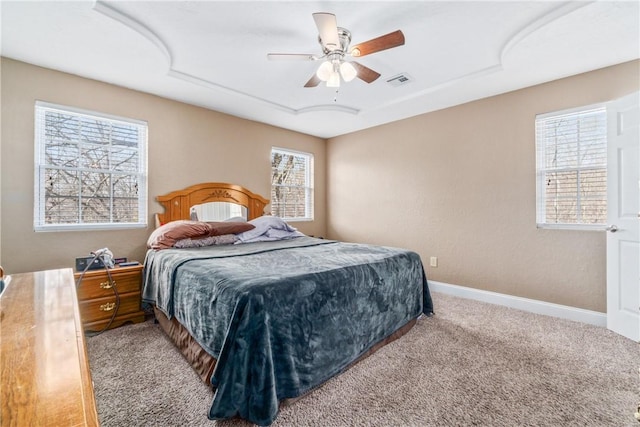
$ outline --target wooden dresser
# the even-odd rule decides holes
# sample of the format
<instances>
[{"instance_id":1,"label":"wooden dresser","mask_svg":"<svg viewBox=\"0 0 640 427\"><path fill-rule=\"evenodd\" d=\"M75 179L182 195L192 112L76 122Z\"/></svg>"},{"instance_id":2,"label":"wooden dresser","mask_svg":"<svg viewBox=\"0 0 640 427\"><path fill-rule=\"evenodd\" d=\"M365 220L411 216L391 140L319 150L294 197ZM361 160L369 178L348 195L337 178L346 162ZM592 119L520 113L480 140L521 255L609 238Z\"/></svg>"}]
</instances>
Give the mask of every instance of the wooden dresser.
<instances>
[{"instance_id":1,"label":"wooden dresser","mask_svg":"<svg viewBox=\"0 0 640 427\"><path fill-rule=\"evenodd\" d=\"M84 336L76 294L73 272L70 268L12 275L6 284L6 288L0 297L0 343L1 415L0 422L2 426L99 426Z\"/></svg>"},{"instance_id":2,"label":"wooden dresser","mask_svg":"<svg viewBox=\"0 0 640 427\"><path fill-rule=\"evenodd\" d=\"M145 320L145 315L141 308L141 302L142 264L137 266L117 267L109 270L112 280L111 282L105 269L86 271L82 277L77 289L80 311L84 329L88 331L101 331L108 325L115 310L117 310L114 319L109 328L113 328L128 322L141 322ZM120 297L120 304L117 308L114 285ZM80 278L81 272L74 275L76 281Z\"/></svg>"}]
</instances>

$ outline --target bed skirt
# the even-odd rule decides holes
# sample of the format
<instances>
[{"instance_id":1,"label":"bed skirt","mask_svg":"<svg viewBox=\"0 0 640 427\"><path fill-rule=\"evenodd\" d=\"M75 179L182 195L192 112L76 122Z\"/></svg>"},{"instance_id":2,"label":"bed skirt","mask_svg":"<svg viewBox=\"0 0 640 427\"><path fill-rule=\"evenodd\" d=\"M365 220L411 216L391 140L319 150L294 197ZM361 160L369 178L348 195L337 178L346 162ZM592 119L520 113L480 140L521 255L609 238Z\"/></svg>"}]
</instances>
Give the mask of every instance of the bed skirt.
<instances>
[{"instance_id":1,"label":"bed skirt","mask_svg":"<svg viewBox=\"0 0 640 427\"><path fill-rule=\"evenodd\" d=\"M216 364L216 359L204 350L190 334L184 326L178 322L176 318L168 319L166 315L154 305L154 312L156 320L164 331L173 342L201 378L207 385L211 385L210 379Z\"/></svg>"},{"instance_id":2,"label":"bed skirt","mask_svg":"<svg viewBox=\"0 0 640 427\"><path fill-rule=\"evenodd\" d=\"M157 322L168 336L171 339L206 385L211 386L210 380L216 364L216 359L204 350L190 334L184 326L178 322L176 318L168 319L165 314L154 306L154 311ZM398 339L407 333L416 323L417 319L412 319L385 339L379 342L366 352L345 369L348 369L360 361L371 355L384 346ZM294 398L284 399L281 404L289 404L299 399L305 395Z\"/></svg>"}]
</instances>

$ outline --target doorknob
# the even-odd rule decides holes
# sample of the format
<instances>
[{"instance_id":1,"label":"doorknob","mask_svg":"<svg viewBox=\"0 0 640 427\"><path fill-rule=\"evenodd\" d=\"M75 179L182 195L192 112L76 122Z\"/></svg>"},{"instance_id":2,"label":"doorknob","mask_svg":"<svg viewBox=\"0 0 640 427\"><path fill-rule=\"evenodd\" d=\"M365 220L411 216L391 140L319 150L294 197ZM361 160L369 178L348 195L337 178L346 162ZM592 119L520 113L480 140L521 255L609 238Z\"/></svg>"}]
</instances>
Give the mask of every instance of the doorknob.
<instances>
[{"instance_id":1,"label":"doorknob","mask_svg":"<svg viewBox=\"0 0 640 427\"><path fill-rule=\"evenodd\" d=\"M618 229L616 225L610 225L606 227L605 230L614 233L618 231Z\"/></svg>"}]
</instances>

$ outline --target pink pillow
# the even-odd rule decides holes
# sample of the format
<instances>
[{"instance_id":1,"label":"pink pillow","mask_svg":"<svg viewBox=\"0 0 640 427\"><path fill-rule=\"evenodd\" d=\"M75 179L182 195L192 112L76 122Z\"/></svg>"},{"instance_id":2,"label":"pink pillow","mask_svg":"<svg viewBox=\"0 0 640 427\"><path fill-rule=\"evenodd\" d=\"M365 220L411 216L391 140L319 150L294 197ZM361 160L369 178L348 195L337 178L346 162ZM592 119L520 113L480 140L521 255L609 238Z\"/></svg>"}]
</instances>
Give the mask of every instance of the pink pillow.
<instances>
[{"instance_id":1,"label":"pink pillow","mask_svg":"<svg viewBox=\"0 0 640 427\"><path fill-rule=\"evenodd\" d=\"M230 234L236 234L248 231L255 228L255 225L247 222L229 221L224 221L222 222L207 222L211 229L210 228L209 236L216 236Z\"/></svg>"},{"instance_id":2,"label":"pink pillow","mask_svg":"<svg viewBox=\"0 0 640 427\"><path fill-rule=\"evenodd\" d=\"M161 226L154 230L147 241L147 247L153 249L164 249L173 247L176 241L188 238L203 238L209 236L211 232L211 226L204 222L185 220L172 221Z\"/></svg>"}]
</instances>

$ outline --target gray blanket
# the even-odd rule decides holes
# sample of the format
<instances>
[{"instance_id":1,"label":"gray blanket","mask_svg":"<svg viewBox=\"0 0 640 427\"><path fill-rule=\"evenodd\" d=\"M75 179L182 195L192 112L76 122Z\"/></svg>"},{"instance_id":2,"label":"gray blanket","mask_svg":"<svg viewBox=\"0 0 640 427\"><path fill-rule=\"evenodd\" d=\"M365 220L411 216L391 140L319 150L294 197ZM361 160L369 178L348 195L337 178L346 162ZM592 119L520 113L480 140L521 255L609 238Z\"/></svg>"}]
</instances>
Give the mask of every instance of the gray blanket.
<instances>
[{"instance_id":1,"label":"gray blanket","mask_svg":"<svg viewBox=\"0 0 640 427\"><path fill-rule=\"evenodd\" d=\"M433 307L420 257L416 253L400 249L300 237L291 240L189 249L170 249L148 252L145 264L143 300L156 305L169 317L175 317L208 352L218 359L212 378L212 385L216 388L209 418L224 419L239 416L260 425L270 425L277 415L279 400L300 396L340 372L373 346L422 313L431 314Z\"/></svg>"}]
</instances>

